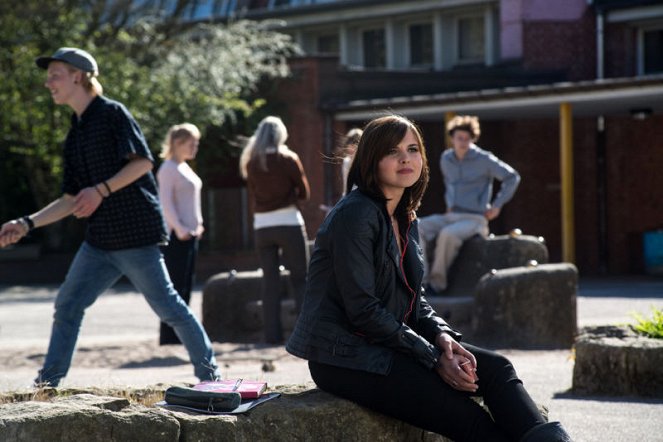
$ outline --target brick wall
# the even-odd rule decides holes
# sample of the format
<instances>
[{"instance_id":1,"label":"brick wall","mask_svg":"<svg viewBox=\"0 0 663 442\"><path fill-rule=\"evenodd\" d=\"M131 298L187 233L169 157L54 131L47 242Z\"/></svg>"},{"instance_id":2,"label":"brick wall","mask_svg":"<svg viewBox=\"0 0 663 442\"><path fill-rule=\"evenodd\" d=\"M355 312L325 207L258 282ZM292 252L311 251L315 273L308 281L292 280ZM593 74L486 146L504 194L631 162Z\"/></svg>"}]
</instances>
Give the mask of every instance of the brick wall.
<instances>
[{"instance_id":1,"label":"brick wall","mask_svg":"<svg viewBox=\"0 0 663 442\"><path fill-rule=\"evenodd\" d=\"M523 23L523 67L528 70L558 70L566 73L568 81L575 81L595 78L596 69L595 16L589 7L584 15L577 21L527 21Z\"/></svg>"},{"instance_id":2,"label":"brick wall","mask_svg":"<svg viewBox=\"0 0 663 442\"><path fill-rule=\"evenodd\" d=\"M610 240L608 244L609 262L609 270L613 272L642 271L642 232L663 228L663 209L661 188L663 190L663 164L663 116L658 115L642 121L633 120L626 118L607 118L606 125L608 179L607 185L608 211L608 231Z\"/></svg>"},{"instance_id":3,"label":"brick wall","mask_svg":"<svg viewBox=\"0 0 663 442\"><path fill-rule=\"evenodd\" d=\"M637 63L637 37L637 33L635 29L623 23L606 23L605 27L604 54L604 69L606 77L626 77L636 75Z\"/></svg>"},{"instance_id":4,"label":"brick wall","mask_svg":"<svg viewBox=\"0 0 663 442\"><path fill-rule=\"evenodd\" d=\"M308 178L311 190L311 200L299 204L306 223L309 238L314 238L318 228L324 217L325 212L319 208L321 204L326 204L325 187L326 165L322 160L325 152L325 118L319 109L320 79L320 64L311 58L293 59L290 65L292 72L291 78L279 84L275 99L283 103L284 112L280 116L284 121L289 133L288 146L299 155Z\"/></svg>"}]
</instances>

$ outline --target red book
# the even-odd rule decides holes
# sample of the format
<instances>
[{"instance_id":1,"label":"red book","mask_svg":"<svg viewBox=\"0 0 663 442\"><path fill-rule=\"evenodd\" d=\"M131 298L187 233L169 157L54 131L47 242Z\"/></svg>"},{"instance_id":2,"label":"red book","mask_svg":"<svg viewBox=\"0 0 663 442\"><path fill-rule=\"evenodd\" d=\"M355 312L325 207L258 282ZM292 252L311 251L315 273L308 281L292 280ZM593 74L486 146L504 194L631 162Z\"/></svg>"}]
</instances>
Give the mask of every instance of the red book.
<instances>
[{"instance_id":1,"label":"red book","mask_svg":"<svg viewBox=\"0 0 663 442\"><path fill-rule=\"evenodd\" d=\"M226 380L210 381L205 381L198 384L194 385L194 389L203 391L222 392L232 392L234 391L240 393L242 399L251 399L260 397L263 394L267 387L267 383L262 381L247 380L239 379L224 379Z\"/></svg>"}]
</instances>

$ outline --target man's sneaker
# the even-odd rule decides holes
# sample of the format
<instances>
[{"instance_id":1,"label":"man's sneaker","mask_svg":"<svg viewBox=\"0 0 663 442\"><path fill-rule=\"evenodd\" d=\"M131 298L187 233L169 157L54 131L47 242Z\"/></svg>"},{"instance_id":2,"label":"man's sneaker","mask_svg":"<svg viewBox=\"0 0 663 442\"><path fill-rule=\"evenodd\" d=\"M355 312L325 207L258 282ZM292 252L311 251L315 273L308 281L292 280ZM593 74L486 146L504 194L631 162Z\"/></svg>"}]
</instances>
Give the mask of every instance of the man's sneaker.
<instances>
[{"instance_id":1,"label":"man's sneaker","mask_svg":"<svg viewBox=\"0 0 663 442\"><path fill-rule=\"evenodd\" d=\"M38 389L55 388L57 387L53 385L50 382L46 381L41 381L35 380L32 385L32 388Z\"/></svg>"}]
</instances>

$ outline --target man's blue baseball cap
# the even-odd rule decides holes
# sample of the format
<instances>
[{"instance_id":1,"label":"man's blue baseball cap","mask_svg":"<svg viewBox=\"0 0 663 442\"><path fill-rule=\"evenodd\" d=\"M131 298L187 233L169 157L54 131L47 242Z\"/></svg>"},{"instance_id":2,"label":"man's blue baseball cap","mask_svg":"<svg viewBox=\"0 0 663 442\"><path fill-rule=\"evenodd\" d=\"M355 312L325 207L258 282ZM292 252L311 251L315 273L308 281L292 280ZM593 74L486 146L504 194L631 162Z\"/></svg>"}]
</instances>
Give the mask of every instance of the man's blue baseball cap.
<instances>
[{"instance_id":1,"label":"man's blue baseball cap","mask_svg":"<svg viewBox=\"0 0 663 442\"><path fill-rule=\"evenodd\" d=\"M94 58L87 52L81 49L66 47L61 47L52 56L48 57L44 56L40 57L35 60L37 66L43 69L47 69L49 64L53 61L58 61L67 63L80 70L91 73L94 75L98 75L98 67Z\"/></svg>"}]
</instances>

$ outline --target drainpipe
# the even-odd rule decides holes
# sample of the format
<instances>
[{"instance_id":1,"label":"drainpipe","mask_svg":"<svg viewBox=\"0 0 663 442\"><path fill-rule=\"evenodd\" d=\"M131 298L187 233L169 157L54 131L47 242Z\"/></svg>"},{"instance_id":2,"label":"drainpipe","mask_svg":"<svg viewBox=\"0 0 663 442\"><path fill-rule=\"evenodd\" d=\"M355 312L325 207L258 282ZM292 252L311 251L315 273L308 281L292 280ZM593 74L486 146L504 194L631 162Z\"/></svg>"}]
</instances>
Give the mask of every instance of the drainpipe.
<instances>
[{"instance_id":1,"label":"drainpipe","mask_svg":"<svg viewBox=\"0 0 663 442\"><path fill-rule=\"evenodd\" d=\"M605 120L604 116L597 117L596 141L597 194L598 242L598 269L600 273L604 275L608 273L609 252L608 247L607 218L607 175L606 152L606 144Z\"/></svg>"},{"instance_id":2,"label":"drainpipe","mask_svg":"<svg viewBox=\"0 0 663 442\"><path fill-rule=\"evenodd\" d=\"M601 9L597 10L596 23L596 79L604 79L604 13Z\"/></svg>"},{"instance_id":3,"label":"drainpipe","mask_svg":"<svg viewBox=\"0 0 663 442\"><path fill-rule=\"evenodd\" d=\"M334 142L333 130L334 114L328 111L324 113L324 130L323 151L325 159L324 166L324 176L323 180L324 184L324 199L325 203L328 207L332 207L335 202L333 200L333 174L332 165L328 158L333 158Z\"/></svg>"},{"instance_id":4,"label":"drainpipe","mask_svg":"<svg viewBox=\"0 0 663 442\"><path fill-rule=\"evenodd\" d=\"M600 274L606 274L608 270L607 224L607 167L606 134L605 130L606 122L604 114L596 117L596 133L595 137L596 149L596 160L597 180L596 184L597 200L597 212L598 224L597 228L598 242L598 270ZM604 41L604 32L605 14L603 9L596 7L596 79L599 80L603 79L605 75L604 70L605 54ZM594 3L593 0L589 0L588 3Z\"/></svg>"},{"instance_id":5,"label":"drainpipe","mask_svg":"<svg viewBox=\"0 0 663 442\"><path fill-rule=\"evenodd\" d=\"M604 115L597 116L596 144L597 190L598 240L599 270L600 274L605 274L608 272L607 219L607 152L606 147L607 143L605 129L606 122ZM605 59L604 54L604 32L605 14L603 9L597 9L596 14L596 77L598 81L604 78L604 63Z\"/></svg>"}]
</instances>

